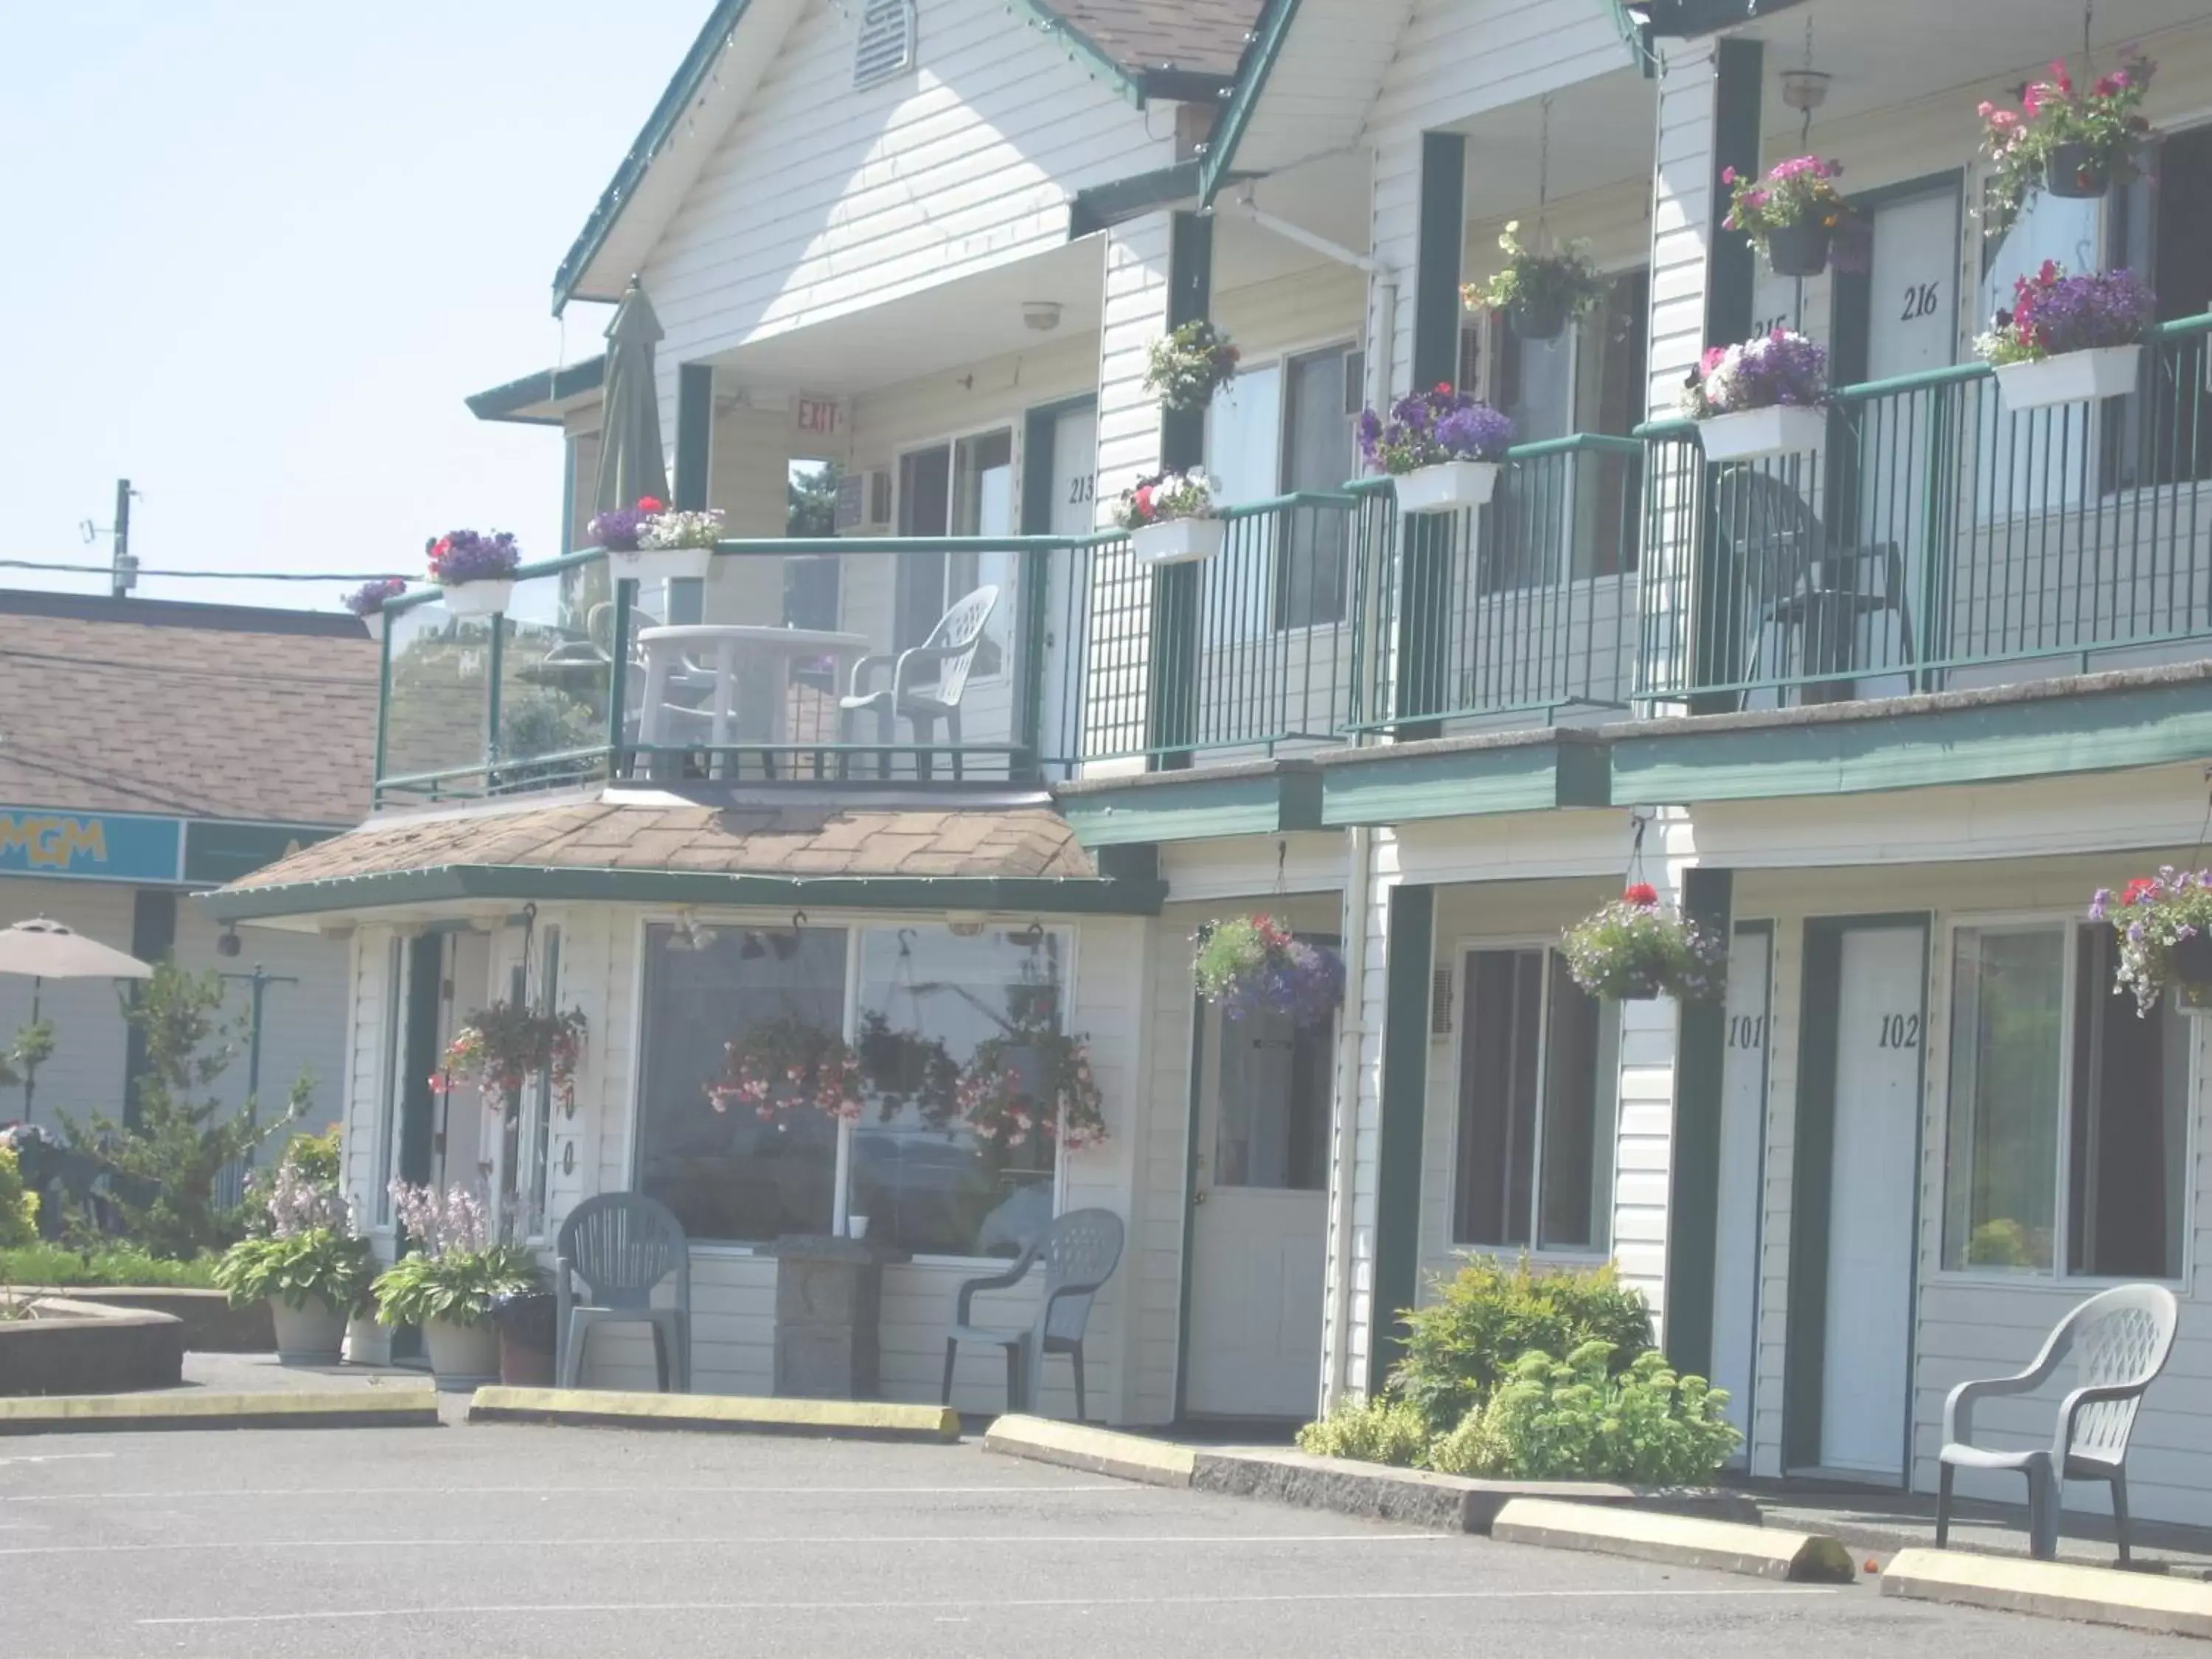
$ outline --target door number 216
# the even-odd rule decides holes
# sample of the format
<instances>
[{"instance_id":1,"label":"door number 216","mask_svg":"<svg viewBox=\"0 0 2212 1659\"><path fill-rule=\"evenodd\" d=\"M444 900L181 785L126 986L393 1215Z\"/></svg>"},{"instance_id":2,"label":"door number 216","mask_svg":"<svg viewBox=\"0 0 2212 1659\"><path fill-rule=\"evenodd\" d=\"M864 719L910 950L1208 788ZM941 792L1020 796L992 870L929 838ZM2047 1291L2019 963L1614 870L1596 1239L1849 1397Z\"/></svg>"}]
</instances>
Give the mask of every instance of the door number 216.
<instances>
[{"instance_id":1,"label":"door number 216","mask_svg":"<svg viewBox=\"0 0 2212 1659\"><path fill-rule=\"evenodd\" d=\"M1937 312L1941 283L1929 283L1918 284L1909 284L1905 291L1904 306L1900 320L1908 322L1930 317Z\"/></svg>"}]
</instances>

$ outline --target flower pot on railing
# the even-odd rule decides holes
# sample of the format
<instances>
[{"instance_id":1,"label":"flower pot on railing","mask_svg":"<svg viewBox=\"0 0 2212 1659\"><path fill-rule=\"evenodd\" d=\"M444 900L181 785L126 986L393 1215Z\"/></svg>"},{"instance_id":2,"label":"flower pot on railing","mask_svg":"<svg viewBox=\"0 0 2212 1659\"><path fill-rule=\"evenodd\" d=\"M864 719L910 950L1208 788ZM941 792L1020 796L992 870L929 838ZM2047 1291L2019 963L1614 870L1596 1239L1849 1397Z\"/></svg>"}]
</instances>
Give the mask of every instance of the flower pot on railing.
<instances>
[{"instance_id":1,"label":"flower pot on railing","mask_svg":"<svg viewBox=\"0 0 2212 1659\"><path fill-rule=\"evenodd\" d=\"M1778 404L1710 416L1696 422L1707 463L1739 462L1774 455L1803 453L1818 448L1824 442L1826 423L1826 410L1817 406Z\"/></svg>"},{"instance_id":2,"label":"flower pot on railing","mask_svg":"<svg viewBox=\"0 0 2212 1659\"><path fill-rule=\"evenodd\" d=\"M1132 555L1139 565L1155 566L1195 562L1218 555L1225 544L1226 520L1209 517L1187 517L1158 521L1137 527L1128 533Z\"/></svg>"},{"instance_id":3,"label":"flower pot on railing","mask_svg":"<svg viewBox=\"0 0 2212 1659\"><path fill-rule=\"evenodd\" d=\"M516 585L514 580L483 579L462 583L442 588L443 602L454 617L479 618L490 617L506 611Z\"/></svg>"},{"instance_id":4,"label":"flower pot on railing","mask_svg":"<svg viewBox=\"0 0 2212 1659\"><path fill-rule=\"evenodd\" d=\"M2107 192L2112 180L2108 166L2090 145L2075 141L2052 144L2045 161L2044 189L2053 197L2080 199L2100 198Z\"/></svg>"},{"instance_id":5,"label":"flower pot on railing","mask_svg":"<svg viewBox=\"0 0 2212 1659\"><path fill-rule=\"evenodd\" d=\"M2014 412L2075 402L2099 400L2130 393L2138 383L2141 345L2130 344L2063 352L2037 360L1995 366L1994 370L2007 410Z\"/></svg>"},{"instance_id":6,"label":"flower pot on railing","mask_svg":"<svg viewBox=\"0 0 2212 1659\"><path fill-rule=\"evenodd\" d=\"M372 641L381 642L385 633L385 618L383 611L380 611L361 617L368 636Z\"/></svg>"},{"instance_id":7,"label":"flower pot on railing","mask_svg":"<svg viewBox=\"0 0 2212 1659\"><path fill-rule=\"evenodd\" d=\"M1832 229L1825 223L1811 222L1775 228L1767 233L1766 252L1770 268L1776 276L1808 278L1820 275L1826 268L1832 244Z\"/></svg>"},{"instance_id":8,"label":"flower pot on railing","mask_svg":"<svg viewBox=\"0 0 2212 1659\"><path fill-rule=\"evenodd\" d=\"M709 574L714 556L713 547L678 547L609 550L608 565L613 579L652 582L665 580L704 580Z\"/></svg>"},{"instance_id":9,"label":"flower pot on railing","mask_svg":"<svg viewBox=\"0 0 2212 1659\"><path fill-rule=\"evenodd\" d=\"M1395 476L1395 485L1400 513L1409 515L1448 512L1477 507L1489 502L1493 495L1501 465L1489 461L1455 460L1415 469Z\"/></svg>"}]
</instances>

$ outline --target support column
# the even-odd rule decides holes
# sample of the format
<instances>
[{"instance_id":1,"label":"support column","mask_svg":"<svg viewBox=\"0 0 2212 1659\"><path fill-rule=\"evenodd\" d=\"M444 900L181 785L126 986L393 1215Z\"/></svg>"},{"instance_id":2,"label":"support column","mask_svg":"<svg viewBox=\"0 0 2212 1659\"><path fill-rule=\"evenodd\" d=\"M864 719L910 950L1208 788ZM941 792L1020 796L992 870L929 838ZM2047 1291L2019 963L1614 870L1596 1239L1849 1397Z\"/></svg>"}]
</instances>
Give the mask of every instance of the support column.
<instances>
[{"instance_id":1,"label":"support column","mask_svg":"<svg viewBox=\"0 0 2212 1659\"><path fill-rule=\"evenodd\" d=\"M1677 1021L1674 1125L1665 1244L1666 1354L1676 1370L1711 1376L1719 1205L1723 1095L1727 1033L1727 1006L1723 1002L1681 1006ZM1680 890L1684 915L1723 940L1731 938L1732 873L1728 871L1692 867L1681 872Z\"/></svg>"},{"instance_id":2,"label":"support column","mask_svg":"<svg viewBox=\"0 0 2212 1659\"><path fill-rule=\"evenodd\" d=\"M678 510L703 511L710 505L710 474L712 460L714 410L714 371L711 365L686 363L679 366L676 417L676 475L672 483L673 506ZM703 582L695 579L673 581L669 584L669 623L698 623L703 617Z\"/></svg>"},{"instance_id":3,"label":"support column","mask_svg":"<svg viewBox=\"0 0 2212 1659\"><path fill-rule=\"evenodd\" d=\"M1428 1079L1430 994L1434 950L1434 888L1399 883L1386 895L1385 1001L1371 1193L1372 1289L1366 1301L1364 1328L1355 1309L1352 1340L1354 1355L1364 1352L1370 1394L1380 1390L1404 1350L1399 1315L1415 1303L1418 1286L1421 1165Z\"/></svg>"},{"instance_id":4,"label":"support column","mask_svg":"<svg viewBox=\"0 0 2212 1659\"><path fill-rule=\"evenodd\" d=\"M1457 133L1431 132L1422 135L1418 239L1413 303L1411 387L1416 391L1457 381L1462 305L1460 289L1465 228L1466 138ZM1422 714L1446 707L1451 606L1449 601L1456 514L1436 514L1401 520L1402 554L1396 603L1397 632L1394 711ZM1442 729L1437 720L1400 720L1395 730L1401 740L1436 736Z\"/></svg>"},{"instance_id":5,"label":"support column","mask_svg":"<svg viewBox=\"0 0 2212 1659\"><path fill-rule=\"evenodd\" d=\"M1149 657L1152 665L1149 744L1153 769L1181 769L1191 765L1190 744L1198 738L1198 670L1200 566L1194 562L1155 570ZM1210 309L1213 218L1179 211L1172 216L1165 333L1206 317ZM1184 471L1205 464L1206 411L1162 409L1159 463L1162 471Z\"/></svg>"}]
</instances>

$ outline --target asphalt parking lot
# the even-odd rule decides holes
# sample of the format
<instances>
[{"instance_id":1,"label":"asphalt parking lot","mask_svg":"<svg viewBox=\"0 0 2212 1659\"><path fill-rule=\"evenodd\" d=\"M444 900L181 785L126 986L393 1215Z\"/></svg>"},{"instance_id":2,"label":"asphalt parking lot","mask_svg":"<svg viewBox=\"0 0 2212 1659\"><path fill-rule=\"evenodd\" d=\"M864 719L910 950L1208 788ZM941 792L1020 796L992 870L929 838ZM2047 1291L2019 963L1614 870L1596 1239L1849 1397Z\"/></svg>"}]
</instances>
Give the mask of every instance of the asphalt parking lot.
<instances>
[{"instance_id":1,"label":"asphalt parking lot","mask_svg":"<svg viewBox=\"0 0 2212 1659\"><path fill-rule=\"evenodd\" d=\"M1408 1530L1239 1500L1121 1484L950 1447L513 1427L66 1436L0 1440L0 1654L58 1659L173 1656L557 1659L659 1654L871 1656L1456 1655L1538 1648L1552 1659L1582 1654L1860 1659L1869 1650L1955 1659L2136 1659L2168 1638L1882 1599L1871 1586L1808 1589Z\"/></svg>"}]
</instances>

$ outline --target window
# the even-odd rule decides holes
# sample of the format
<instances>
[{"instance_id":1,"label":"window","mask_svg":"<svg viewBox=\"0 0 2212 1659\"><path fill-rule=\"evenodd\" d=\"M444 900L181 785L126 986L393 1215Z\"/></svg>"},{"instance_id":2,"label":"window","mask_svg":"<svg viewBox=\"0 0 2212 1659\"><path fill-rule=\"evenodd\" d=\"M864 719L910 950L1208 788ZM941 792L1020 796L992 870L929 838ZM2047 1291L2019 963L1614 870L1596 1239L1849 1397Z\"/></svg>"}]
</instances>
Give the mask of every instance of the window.
<instances>
[{"instance_id":1,"label":"window","mask_svg":"<svg viewBox=\"0 0 2212 1659\"><path fill-rule=\"evenodd\" d=\"M2212 124L2169 133L2160 141L2142 176L2114 192L2113 261L2142 273L2156 294L2158 319L2166 322L2212 312L2212 216L2203 210L2212 196ZM2148 354L2148 396L2119 401L2115 409L2124 430L2113 483L2130 488L2212 478L2212 422L2202 417L2199 399L2212 388L2212 345L2201 335L2169 342Z\"/></svg>"},{"instance_id":2,"label":"window","mask_svg":"<svg viewBox=\"0 0 2212 1659\"><path fill-rule=\"evenodd\" d=\"M1591 998L1574 983L1558 952L1534 947L1476 950L1466 957L1453 1238L1457 1244L1596 1252L1609 1247L1613 1140L1619 1063L1617 1008Z\"/></svg>"},{"instance_id":3,"label":"window","mask_svg":"<svg viewBox=\"0 0 2212 1659\"><path fill-rule=\"evenodd\" d=\"M793 1018L834 1033L845 1030L847 933L841 929L680 929L653 924L646 933L637 1188L673 1210L692 1239L757 1243L832 1231L838 1127L827 1115L798 1112L779 1125L740 1110L716 1112L706 1091L722 1070L726 1044L775 1019Z\"/></svg>"},{"instance_id":4,"label":"window","mask_svg":"<svg viewBox=\"0 0 2212 1659\"><path fill-rule=\"evenodd\" d=\"M913 538L1012 538L1016 526L1012 434L1002 429L910 453L900 459L898 534ZM973 667L973 678L984 679L1002 672L1008 659L1006 643L1015 611L1016 556L1010 550L934 550L902 554L898 562L895 643L902 650L922 644L951 605L981 586L995 586L1000 594Z\"/></svg>"},{"instance_id":5,"label":"window","mask_svg":"<svg viewBox=\"0 0 2212 1659\"><path fill-rule=\"evenodd\" d=\"M2165 1003L2140 1018L2131 994L2114 992L2114 942L2108 929L2056 923L1960 928L1954 937L1944 1241L1946 1268L2057 1274L2099 1278L2178 1279L2182 1270L2182 1228L2191 1022Z\"/></svg>"},{"instance_id":6,"label":"window","mask_svg":"<svg viewBox=\"0 0 2212 1659\"><path fill-rule=\"evenodd\" d=\"M1285 494L1340 491L1356 471L1352 420L1346 414L1348 352L1341 346L1288 360L1280 487ZM1349 515L1340 511L1301 507L1291 513L1284 552L1276 570L1276 626L1283 630L1340 623L1347 610Z\"/></svg>"},{"instance_id":7,"label":"window","mask_svg":"<svg viewBox=\"0 0 2212 1659\"><path fill-rule=\"evenodd\" d=\"M1012 1148L979 1139L959 1121L951 1084L983 1042L1023 1028L1060 1030L1061 1010L1060 945L1054 935L988 933L963 939L939 927L863 931L858 1037L867 1105L852 1135L848 1215L867 1218L867 1235L917 1255L1013 1255L1054 1213L1053 1145L1039 1139Z\"/></svg>"}]
</instances>

